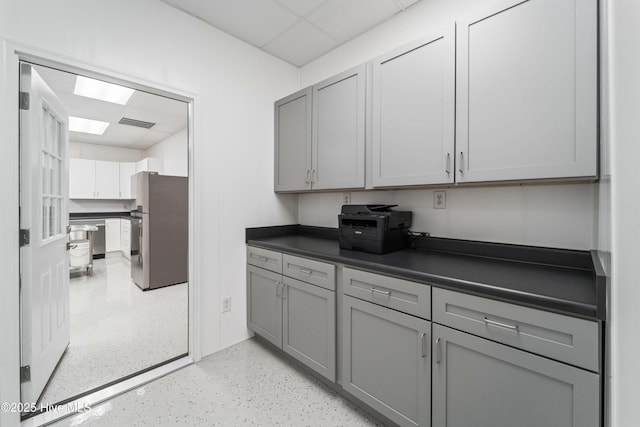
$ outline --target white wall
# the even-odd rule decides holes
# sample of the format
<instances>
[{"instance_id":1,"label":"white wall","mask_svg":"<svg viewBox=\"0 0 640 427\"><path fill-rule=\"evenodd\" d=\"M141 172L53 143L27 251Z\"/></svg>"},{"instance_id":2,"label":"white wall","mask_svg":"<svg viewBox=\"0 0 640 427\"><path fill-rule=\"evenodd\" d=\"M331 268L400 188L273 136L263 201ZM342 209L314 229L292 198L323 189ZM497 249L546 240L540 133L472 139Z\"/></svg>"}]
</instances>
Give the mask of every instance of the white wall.
<instances>
[{"instance_id":1,"label":"white wall","mask_svg":"<svg viewBox=\"0 0 640 427\"><path fill-rule=\"evenodd\" d=\"M273 193L273 101L298 89L299 78L296 68L207 25L156 0L114 0L106 2L75 0L3 0L0 4L0 36L26 46L28 51L39 51L58 60L68 60L91 69L161 86L194 95L193 164L193 223L195 252L190 254L196 270L190 280L199 286L195 290L196 312L201 315L201 348L195 351L206 355L248 337L245 316L245 261L244 228L248 226L294 223L298 217L296 196L278 196ZM15 171L2 182L16 188L16 155L0 157L0 171ZM0 365L3 391L13 387L16 367L5 364ZM14 334L2 332L3 352L0 363L4 363L6 354L14 355ZM2 272L15 272L14 255L3 245ZM14 236L18 227L16 216L6 216L12 220L2 221L3 236ZM1 144L18 144L11 126L3 126L0 132L4 137ZM229 313L221 314L221 296L233 296L233 310ZM7 208L17 211L17 196L5 189ZM13 72L5 71L0 82L2 88L12 88ZM2 96L3 112L11 111L8 102L17 105L17 96ZM4 329L17 320L7 317L6 312L0 316ZM2 287L18 287L12 280L3 280ZM0 399L15 398L4 394Z\"/></svg>"},{"instance_id":2,"label":"white wall","mask_svg":"<svg viewBox=\"0 0 640 427\"><path fill-rule=\"evenodd\" d=\"M93 144L75 141L70 141L69 146L69 157L74 158L105 161L126 162L136 162L144 157L144 150L106 145Z\"/></svg>"},{"instance_id":3,"label":"white wall","mask_svg":"<svg viewBox=\"0 0 640 427\"><path fill-rule=\"evenodd\" d=\"M412 230L429 232L432 236L575 249L593 249L593 228L595 219L596 187L592 184L473 188L446 188L446 209L433 209L433 190L408 190L351 192L351 204L378 203L399 205L396 209L413 211ZM301 224L337 227L337 217L342 204L342 192L321 194L305 194L299 196L299 220Z\"/></svg>"},{"instance_id":4,"label":"white wall","mask_svg":"<svg viewBox=\"0 0 640 427\"><path fill-rule=\"evenodd\" d=\"M152 157L162 160L163 164L163 175L181 176L188 177L188 133L187 128L175 133L166 139L144 151L144 157Z\"/></svg>"},{"instance_id":5,"label":"white wall","mask_svg":"<svg viewBox=\"0 0 640 427\"><path fill-rule=\"evenodd\" d=\"M640 56L638 52L638 28L640 24L640 2L629 0L610 0L609 18L610 40L609 82L611 93L610 104L611 172L612 238L611 242L612 256L611 326L612 378L611 382L612 402L612 426L617 427L634 426L638 424L638 385L640 381L640 342L638 337L640 290L638 268L640 257L640 192L638 182L638 160L640 156L640 144L638 138L640 131Z\"/></svg>"},{"instance_id":6,"label":"white wall","mask_svg":"<svg viewBox=\"0 0 640 427\"><path fill-rule=\"evenodd\" d=\"M405 209L414 211L414 229L431 232L435 236L576 249L593 249L595 244L596 217L595 210L597 203L595 184L557 185L479 188L453 188L447 190L447 210L433 210L433 190L412 190L352 193L352 203L376 202L400 205L398 209ZM419 37L429 34L433 30L471 13L474 9L493 0L425 0L374 29L332 51L315 61L301 68L301 85L307 86L371 59L387 51ZM327 194L323 195L304 195L299 197L299 223L313 225L336 226L341 203L341 195Z\"/></svg>"}]
</instances>

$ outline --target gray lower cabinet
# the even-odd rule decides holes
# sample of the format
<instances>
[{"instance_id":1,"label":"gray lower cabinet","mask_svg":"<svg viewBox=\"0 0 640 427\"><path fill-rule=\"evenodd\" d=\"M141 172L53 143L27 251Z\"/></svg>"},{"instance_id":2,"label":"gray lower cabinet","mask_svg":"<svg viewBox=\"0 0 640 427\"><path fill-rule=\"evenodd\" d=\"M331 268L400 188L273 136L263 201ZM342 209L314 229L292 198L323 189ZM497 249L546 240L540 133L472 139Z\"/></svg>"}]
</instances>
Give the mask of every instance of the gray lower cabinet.
<instances>
[{"instance_id":1,"label":"gray lower cabinet","mask_svg":"<svg viewBox=\"0 0 640 427\"><path fill-rule=\"evenodd\" d=\"M440 427L459 427L464 426L487 427L600 427L599 378L596 374L449 328L434 323L433 328L432 410L433 414L432 425Z\"/></svg>"},{"instance_id":2,"label":"gray lower cabinet","mask_svg":"<svg viewBox=\"0 0 640 427\"><path fill-rule=\"evenodd\" d=\"M343 389L401 426L430 426L430 338L431 322L344 295L343 300L343 345L342 349L343 377Z\"/></svg>"},{"instance_id":3,"label":"gray lower cabinet","mask_svg":"<svg viewBox=\"0 0 640 427\"><path fill-rule=\"evenodd\" d=\"M288 277L251 265L247 265L247 324L249 329L266 339L292 356L330 380L335 382L336 372L336 308L335 292L318 286Z\"/></svg>"},{"instance_id":4,"label":"gray lower cabinet","mask_svg":"<svg viewBox=\"0 0 640 427\"><path fill-rule=\"evenodd\" d=\"M336 371L336 336L335 323L336 319L335 310L336 305L335 292L307 283L284 276L283 303L283 340L282 347L284 351L332 381L335 381Z\"/></svg>"},{"instance_id":5,"label":"gray lower cabinet","mask_svg":"<svg viewBox=\"0 0 640 427\"><path fill-rule=\"evenodd\" d=\"M247 318L248 328L279 347L282 347L282 275L250 265L247 265Z\"/></svg>"}]
</instances>

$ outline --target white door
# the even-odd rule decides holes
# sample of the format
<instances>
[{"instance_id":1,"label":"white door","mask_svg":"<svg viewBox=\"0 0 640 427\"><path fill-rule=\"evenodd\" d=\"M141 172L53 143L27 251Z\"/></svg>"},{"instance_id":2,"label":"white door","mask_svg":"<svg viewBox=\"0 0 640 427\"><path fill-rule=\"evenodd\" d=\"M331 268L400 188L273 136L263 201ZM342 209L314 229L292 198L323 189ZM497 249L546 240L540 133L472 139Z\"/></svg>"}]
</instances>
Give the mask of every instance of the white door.
<instances>
[{"instance_id":1,"label":"white door","mask_svg":"<svg viewBox=\"0 0 640 427\"><path fill-rule=\"evenodd\" d=\"M43 80L29 64L20 63L20 91L29 94L29 107L20 111L21 187L21 207L20 228L30 230L29 243L21 248L21 366L29 366L30 381L23 382L21 390L22 402L36 402L69 343L70 335L69 310L69 274L67 248L68 196L68 116L63 106Z\"/></svg>"}]
</instances>

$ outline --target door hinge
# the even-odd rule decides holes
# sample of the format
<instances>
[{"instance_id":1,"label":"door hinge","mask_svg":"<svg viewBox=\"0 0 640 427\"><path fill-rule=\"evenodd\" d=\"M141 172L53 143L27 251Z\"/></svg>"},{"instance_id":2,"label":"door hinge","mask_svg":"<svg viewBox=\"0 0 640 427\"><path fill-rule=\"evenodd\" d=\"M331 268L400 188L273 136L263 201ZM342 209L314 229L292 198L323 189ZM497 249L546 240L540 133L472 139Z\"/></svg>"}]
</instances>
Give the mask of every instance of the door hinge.
<instances>
[{"instance_id":1,"label":"door hinge","mask_svg":"<svg viewBox=\"0 0 640 427\"><path fill-rule=\"evenodd\" d=\"M30 365L25 365L27 366L21 366L20 369L20 383L30 382L31 380L30 369Z\"/></svg>"},{"instance_id":2,"label":"door hinge","mask_svg":"<svg viewBox=\"0 0 640 427\"><path fill-rule=\"evenodd\" d=\"M19 92L19 109L24 110L29 110L30 108L30 94L27 92Z\"/></svg>"},{"instance_id":3,"label":"door hinge","mask_svg":"<svg viewBox=\"0 0 640 427\"><path fill-rule=\"evenodd\" d=\"M28 246L30 243L30 229L20 229L19 232L19 246L21 247Z\"/></svg>"}]
</instances>

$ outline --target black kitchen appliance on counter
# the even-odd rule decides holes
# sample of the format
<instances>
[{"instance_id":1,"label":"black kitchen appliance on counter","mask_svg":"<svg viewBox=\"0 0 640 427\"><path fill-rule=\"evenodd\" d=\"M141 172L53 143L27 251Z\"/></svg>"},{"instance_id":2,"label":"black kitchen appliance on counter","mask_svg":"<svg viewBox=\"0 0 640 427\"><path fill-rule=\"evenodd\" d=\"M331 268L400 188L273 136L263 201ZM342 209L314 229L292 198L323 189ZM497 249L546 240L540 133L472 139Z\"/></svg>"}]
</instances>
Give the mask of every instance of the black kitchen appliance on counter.
<instances>
[{"instance_id":1,"label":"black kitchen appliance on counter","mask_svg":"<svg viewBox=\"0 0 640 427\"><path fill-rule=\"evenodd\" d=\"M409 242L408 231L412 224L412 211L395 211L390 209L398 205L343 205L341 212L338 216L339 224L339 240L341 249L357 250L377 254L383 254L408 247Z\"/></svg>"}]
</instances>

